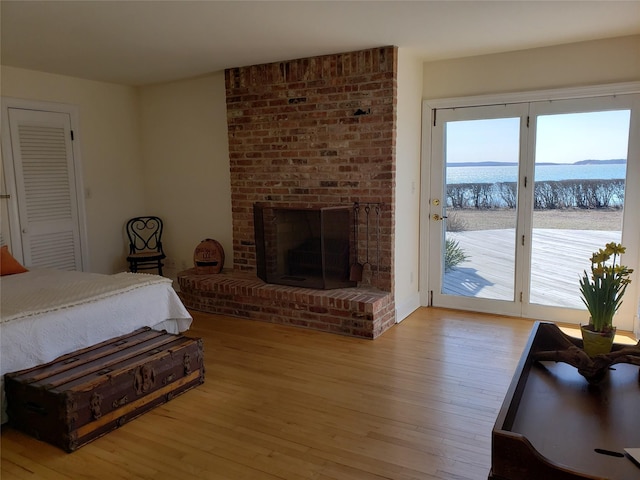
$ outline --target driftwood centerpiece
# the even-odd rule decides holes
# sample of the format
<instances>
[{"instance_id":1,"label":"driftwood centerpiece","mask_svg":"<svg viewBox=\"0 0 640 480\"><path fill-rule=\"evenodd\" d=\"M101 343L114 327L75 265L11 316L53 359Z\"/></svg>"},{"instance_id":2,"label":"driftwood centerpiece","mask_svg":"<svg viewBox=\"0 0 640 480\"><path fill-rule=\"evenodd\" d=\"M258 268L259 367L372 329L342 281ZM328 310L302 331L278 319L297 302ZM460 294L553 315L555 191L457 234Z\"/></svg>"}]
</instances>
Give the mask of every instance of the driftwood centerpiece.
<instances>
[{"instance_id":1,"label":"driftwood centerpiece","mask_svg":"<svg viewBox=\"0 0 640 480\"><path fill-rule=\"evenodd\" d=\"M548 361L561 362L574 366L583 377L591 384L595 384L601 381L611 366L618 363L628 363L640 366L640 340L636 345L628 346L614 344L610 353L606 354L601 354L591 357L582 349L582 340L565 335L556 325L549 325L544 349L531 354L535 361Z\"/></svg>"}]
</instances>

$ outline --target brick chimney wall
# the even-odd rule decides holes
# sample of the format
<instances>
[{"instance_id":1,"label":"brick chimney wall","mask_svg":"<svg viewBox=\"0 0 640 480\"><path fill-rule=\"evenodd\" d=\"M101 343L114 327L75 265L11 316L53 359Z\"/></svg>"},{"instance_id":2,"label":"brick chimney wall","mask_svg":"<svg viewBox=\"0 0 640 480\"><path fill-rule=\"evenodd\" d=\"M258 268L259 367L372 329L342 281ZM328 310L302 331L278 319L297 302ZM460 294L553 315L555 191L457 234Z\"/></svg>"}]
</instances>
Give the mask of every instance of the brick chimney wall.
<instances>
[{"instance_id":1,"label":"brick chimney wall","mask_svg":"<svg viewBox=\"0 0 640 480\"><path fill-rule=\"evenodd\" d=\"M393 279L396 118L397 88L397 47L388 47L225 70L227 114L230 158L233 223L234 271L256 272L253 218L253 203L270 202L280 206L301 208L359 204L381 204L378 218L373 207L370 214L369 265L366 265L362 285L371 285L387 292L393 292ZM365 262L366 234L365 214L361 207L359 241L360 261ZM374 241L379 219L380 245Z\"/></svg>"}]
</instances>

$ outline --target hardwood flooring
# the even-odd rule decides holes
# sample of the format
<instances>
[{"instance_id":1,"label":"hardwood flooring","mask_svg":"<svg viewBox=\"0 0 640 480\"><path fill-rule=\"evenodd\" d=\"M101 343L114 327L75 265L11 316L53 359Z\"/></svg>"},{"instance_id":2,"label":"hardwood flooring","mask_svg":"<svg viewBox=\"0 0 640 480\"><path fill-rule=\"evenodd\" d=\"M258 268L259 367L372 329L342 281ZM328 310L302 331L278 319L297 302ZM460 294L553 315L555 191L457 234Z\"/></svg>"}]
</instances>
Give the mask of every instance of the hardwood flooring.
<instances>
[{"instance_id":1,"label":"hardwood flooring","mask_svg":"<svg viewBox=\"0 0 640 480\"><path fill-rule=\"evenodd\" d=\"M320 332L194 312L194 324L189 334L205 339L206 383L70 454L3 426L1 437L1 479L216 479L413 480L417 479L486 480L490 466L490 433L533 323L527 320L423 307L374 341L338 336Z\"/></svg>"}]
</instances>

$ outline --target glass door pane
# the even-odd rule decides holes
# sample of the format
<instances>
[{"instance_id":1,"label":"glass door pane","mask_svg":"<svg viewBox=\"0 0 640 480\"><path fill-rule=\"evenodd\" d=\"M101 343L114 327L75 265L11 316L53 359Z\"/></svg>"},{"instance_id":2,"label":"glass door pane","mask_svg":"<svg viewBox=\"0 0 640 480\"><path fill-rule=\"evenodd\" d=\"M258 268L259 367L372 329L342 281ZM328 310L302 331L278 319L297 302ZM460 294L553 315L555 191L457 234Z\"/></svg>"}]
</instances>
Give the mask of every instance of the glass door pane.
<instances>
[{"instance_id":1,"label":"glass door pane","mask_svg":"<svg viewBox=\"0 0 640 480\"><path fill-rule=\"evenodd\" d=\"M529 303L543 306L585 309L578 290L578 280L582 272L589 269L591 255L610 242L621 242L626 179L630 116L630 110L616 110L542 115L536 116L536 127L531 256Z\"/></svg>"},{"instance_id":2,"label":"glass door pane","mask_svg":"<svg viewBox=\"0 0 640 480\"><path fill-rule=\"evenodd\" d=\"M443 271L442 293L447 294L489 299L513 301L515 289L515 234L517 223L517 191L520 118L488 119L448 122L446 128L445 202L444 207L445 242L442 254L445 267Z\"/></svg>"}]
</instances>

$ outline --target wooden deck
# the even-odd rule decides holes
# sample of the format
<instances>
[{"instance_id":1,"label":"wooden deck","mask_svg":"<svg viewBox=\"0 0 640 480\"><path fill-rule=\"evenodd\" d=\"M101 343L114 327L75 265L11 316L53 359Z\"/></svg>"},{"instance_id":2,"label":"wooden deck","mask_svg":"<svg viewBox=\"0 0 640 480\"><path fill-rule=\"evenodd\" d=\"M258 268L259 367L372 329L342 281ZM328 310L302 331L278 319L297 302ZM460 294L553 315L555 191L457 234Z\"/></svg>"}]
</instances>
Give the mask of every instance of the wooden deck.
<instances>
[{"instance_id":1,"label":"wooden deck","mask_svg":"<svg viewBox=\"0 0 640 480\"><path fill-rule=\"evenodd\" d=\"M581 273L590 267L589 259L592 254L607 243L613 241L619 242L621 238L620 232L585 230L534 229L531 268L531 296L530 303L573 308L584 308L579 296L578 283ZM457 241L469 259L451 271L446 273L443 286L444 293L448 294L500 300L512 300L514 296L513 286L514 282L515 234L513 230L476 230L478 231L449 232L447 237Z\"/></svg>"}]
</instances>

